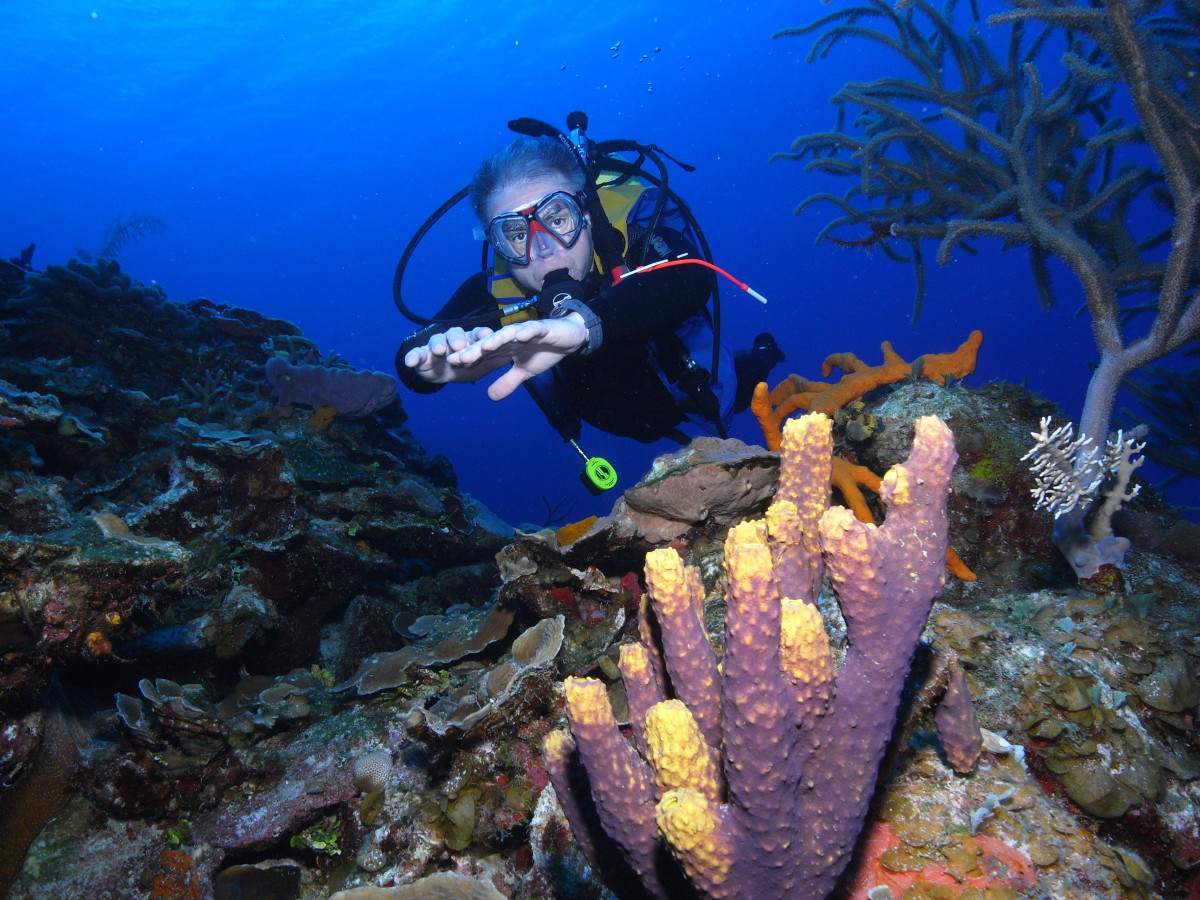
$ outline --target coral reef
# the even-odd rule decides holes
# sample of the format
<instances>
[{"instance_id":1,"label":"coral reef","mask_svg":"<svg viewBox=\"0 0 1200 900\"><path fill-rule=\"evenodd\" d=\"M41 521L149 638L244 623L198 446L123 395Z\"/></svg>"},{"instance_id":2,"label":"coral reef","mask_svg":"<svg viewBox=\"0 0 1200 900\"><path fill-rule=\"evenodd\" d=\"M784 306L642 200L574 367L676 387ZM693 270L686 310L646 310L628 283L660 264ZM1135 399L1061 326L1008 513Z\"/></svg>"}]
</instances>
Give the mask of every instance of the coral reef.
<instances>
[{"instance_id":1,"label":"coral reef","mask_svg":"<svg viewBox=\"0 0 1200 900\"><path fill-rule=\"evenodd\" d=\"M0 641L0 886L14 900L51 896L320 898L365 887L392 896L443 894L444 883L521 900L610 900L643 890L619 855L590 864L565 817L587 816L586 794L551 791L543 741L568 726L564 679L591 679L601 708L646 751L650 677L628 678L631 646L658 646L647 586L661 605L670 593L659 559L671 559L693 613L690 632L661 634L688 672L709 672L674 685L708 744L717 747L713 660L726 657L727 587L762 531L751 520L798 489L773 452L732 442L704 441L665 457L603 517L578 529L513 532L457 488L446 460L428 457L405 429L398 403L359 418L281 411L264 373L267 360L344 369L287 323L205 299L176 304L107 261L32 269L31 252L0 267ZM1115 533L1132 541L1125 595L1084 593L1052 543L1049 518L1024 504L1034 480L1020 458L1050 404L1017 386L900 379L837 411L834 445L878 473L905 461L919 415L937 415L952 429L960 461L950 475L949 528L979 580L949 580L926 625L859 845L839 889L846 898L1051 896L1068 900L1176 900L1200 888L1200 747L1196 738L1197 541L1149 485L1112 519ZM828 576L801 566L790 571L824 623L839 707L854 650ZM684 749L677 707L655 718L653 742ZM956 705L965 680L985 743L954 739L969 732L970 708ZM677 781L704 757L657 757ZM887 511L869 491L863 500L877 521ZM605 851L595 820L582 839ZM800 505L828 503L828 484ZM869 790L847 775L848 794Z\"/></svg>"},{"instance_id":2,"label":"coral reef","mask_svg":"<svg viewBox=\"0 0 1200 900\"><path fill-rule=\"evenodd\" d=\"M764 382L756 386L750 407L759 422L768 449L779 450L784 420L797 411L819 412L834 418L851 447L869 438L878 428L878 420L871 414L861 414L865 407L860 398L881 387L899 382L923 379L945 387L974 373L984 334L976 329L954 352L922 355L910 364L896 353L890 342L882 343L884 362L878 366L868 366L850 352L831 355L822 363L822 375L827 378L836 367L847 373L835 384L813 382L794 373L770 391ZM880 476L868 468L854 463L849 456L834 456L830 481L861 522L875 522L861 488L878 493L881 483ZM952 547L947 547L947 566L954 575L965 580L974 580L974 574ZM857 405L857 414L848 413L846 407Z\"/></svg>"},{"instance_id":3,"label":"coral reef","mask_svg":"<svg viewBox=\"0 0 1200 900\"><path fill-rule=\"evenodd\" d=\"M316 431L301 421L271 417L261 347L300 342L293 326L202 301L183 306L165 301L160 290L136 284L110 261L92 267L78 262L29 274L20 294L6 301L6 350L1 372L6 423L0 446L8 464L3 566L10 588L0 600L0 615L27 639L15 643L1 682L8 696L35 694L63 656L104 656L117 644L125 657L177 650L208 652L232 661L271 634L271 651L257 663L287 668L307 660L320 637L315 623L287 616L290 610L314 602L330 610L360 593L384 594L383 581L401 582L442 560L466 562L461 551L474 546L476 559L486 559L489 550L442 523L465 504L453 491L439 462L425 458L408 436L384 419L351 429ZM199 397L185 387L210 377L217 358L222 359L224 391ZM160 341L175 342L182 352L158 353ZM222 596L217 604L188 600L215 592Z\"/></svg>"},{"instance_id":4,"label":"coral reef","mask_svg":"<svg viewBox=\"0 0 1200 900\"><path fill-rule=\"evenodd\" d=\"M972 24L965 27L955 21L955 6L874 1L836 11L807 26L780 31L775 37L818 33L809 58L824 54L844 39L870 41L896 55L906 74L846 85L832 98L839 111L835 130L798 137L784 158L810 159L810 169L855 178L843 197L825 193L809 196L796 210L829 201L841 211L817 239L844 225L869 224L892 259L902 257L886 245L893 240L908 244L917 274L916 319L925 293L921 241L936 239L941 264L980 237L1028 247L1032 274L1044 306L1054 302L1051 258L1064 262L1083 290L1099 357L1086 393L1078 431L1100 444L1107 438L1119 386L1131 373L1190 344L1200 333L1200 272L1196 264L1200 211L1200 145L1194 125L1200 116L1200 99L1190 85L1200 57L1200 16L1189 2L1134 3L1129 0L1023 0L986 20L994 28L1007 28L1007 53L1000 58ZM1084 558L1079 577L1088 578L1102 565L1121 566L1121 548L1093 539L1085 526L1087 503L1055 520L1055 539L1068 561ZM1126 90L1137 122L1128 126L1116 111L1114 82ZM1147 197L1167 211L1161 219L1134 213ZM894 35L861 23L879 19Z\"/></svg>"},{"instance_id":5,"label":"coral reef","mask_svg":"<svg viewBox=\"0 0 1200 900\"><path fill-rule=\"evenodd\" d=\"M397 400L396 380L393 376L378 372L371 372L344 367L320 365L294 365L279 356L274 356L265 363L265 376L276 392L280 408L287 414L293 404L300 403L318 409L326 406L338 413L352 418L366 416Z\"/></svg>"},{"instance_id":6,"label":"coral reef","mask_svg":"<svg viewBox=\"0 0 1200 900\"><path fill-rule=\"evenodd\" d=\"M601 543L613 544L619 542L632 551L644 551L678 538L700 523L729 524L764 508L774 491L778 462L773 456L739 441L699 437L680 450L660 456L640 482L624 492L609 515L599 519L582 535L568 543L579 554L597 553Z\"/></svg>"},{"instance_id":7,"label":"coral reef","mask_svg":"<svg viewBox=\"0 0 1200 900\"><path fill-rule=\"evenodd\" d=\"M863 821L913 653L935 596L942 590L946 534L945 499L956 456L950 431L936 419L918 419L912 454L905 465L890 469L881 491L890 509L882 528L860 523L845 509L827 507L832 444L829 418L813 413L785 427L779 492L764 521L739 524L729 531L725 550L728 599L724 658L720 666L703 630L700 573L684 568L675 550L656 550L647 557L647 579L662 643L630 645L622 654L622 670L638 752L620 734L601 681L568 679L566 693L573 740L558 734L545 749L559 796L572 794L571 759L576 745L602 824L652 897L678 897L660 875L660 835L701 897L827 896L844 869ZM837 674L815 602L826 566L846 620L849 648ZM974 730L974 717L946 716L943 724ZM666 699L666 682L655 673L663 663L676 699ZM581 841L588 833L584 818L572 822Z\"/></svg>"},{"instance_id":8,"label":"coral reef","mask_svg":"<svg viewBox=\"0 0 1200 900\"><path fill-rule=\"evenodd\" d=\"M877 388L907 379L926 379L940 385L962 380L975 371L978 352L983 340L982 332L975 330L954 352L922 355L910 363L897 354L891 343L886 341L881 346L885 360L879 366L869 366L849 352L830 355L821 365L822 377L828 378L835 368L847 373L836 383L815 382L794 374L769 391L766 384L756 386L751 407L761 426L770 449L779 449L782 422L796 411L819 412L832 417L836 411Z\"/></svg>"},{"instance_id":9,"label":"coral reef","mask_svg":"<svg viewBox=\"0 0 1200 900\"><path fill-rule=\"evenodd\" d=\"M109 260L26 271L21 282L6 285L0 388L0 452L4 456L0 615L4 654L0 678L6 721L17 724L34 715L41 693L57 674L72 684L90 667L113 661L95 685L118 695L118 710L133 751L96 757L126 772L121 780L95 783L99 802L140 815L161 801L169 773L211 773L227 765L232 745L261 739L283 722L304 718L318 681L306 673L321 645L324 622L356 597L371 596L398 613L392 594L413 578L490 558L509 531L472 500L458 496L445 463L425 457L395 416L318 430L272 410L262 364L276 346L300 358L316 354L290 324L206 301L172 304L157 287L140 285ZM303 676L256 675L238 684L238 666L257 672L286 672L300 664ZM184 682L206 662L217 667L203 686ZM123 674L118 660L150 667L151 678ZM9 775L20 772L33 750L12 759ZM489 600L491 587L480 581L475 603Z\"/></svg>"},{"instance_id":10,"label":"coral reef","mask_svg":"<svg viewBox=\"0 0 1200 900\"><path fill-rule=\"evenodd\" d=\"M362 755L355 760L352 777L355 788L364 793L383 791L386 787L390 778L393 763L391 754L386 751L374 751Z\"/></svg>"},{"instance_id":11,"label":"coral reef","mask_svg":"<svg viewBox=\"0 0 1200 900\"><path fill-rule=\"evenodd\" d=\"M1145 445L1125 436L1122 430L1107 442L1103 454L1084 434L1072 440L1073 426L1069 423L1049 432L1050 417L1044 417L1039 432L1032 434L1036 443L1025 455L1036 483L1032 493L1036 501L1035 509L1049 509L1057 520L1082 506L1092 506L1094 499L1103 498L1103 502L1091 511L1085 540L1076 540L1069 544L1061 539L1057 542L1081 581L1088 583L1104 580L1124 587L1119 575L1130 541L1113 535L1111 518L1123 505L1137 496L1141 485L1130 485L1132 475L1145 461L1141 453Z\"/></svg>"}]
</instances>

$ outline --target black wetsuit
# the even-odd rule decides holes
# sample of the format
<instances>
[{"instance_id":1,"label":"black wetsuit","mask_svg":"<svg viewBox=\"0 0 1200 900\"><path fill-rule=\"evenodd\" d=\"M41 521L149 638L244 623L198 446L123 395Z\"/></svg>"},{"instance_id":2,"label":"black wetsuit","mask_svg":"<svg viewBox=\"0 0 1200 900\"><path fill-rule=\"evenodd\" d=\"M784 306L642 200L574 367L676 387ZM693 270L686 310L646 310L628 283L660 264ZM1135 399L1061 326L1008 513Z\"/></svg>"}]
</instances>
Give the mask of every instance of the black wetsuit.
<instances>
[{"instance_id":1,"label":"black wetsuit","mask_svg":"<svg viewBox=\"0 0 1200 900\"><path fill-rule=\"evenodd\" d=\"M657 343L671 354L676 330L689 317L704 314L714 281L710 270L698 265L682 265L649 271L615 284L594 272L583 281L582 299L602 322L603 344L591 354L567 356L534 385L539 402L553 422L580 419L608 433L649 443L674 434L685 416L660 375L652 352ZM488 289L486 273L480 271L466 280L434 318L438 321L453 321L498 308ZM697 250L678 232L662 227L656 230L649 261L671 257L683 251L694 257ZM402 343L395 361L401 382L417 393L432 393L443 386L427 382L403 364L403 356L422 341L415 336ZM498 318L488 326L501 327Z\"/></svg>"}]
</instances>

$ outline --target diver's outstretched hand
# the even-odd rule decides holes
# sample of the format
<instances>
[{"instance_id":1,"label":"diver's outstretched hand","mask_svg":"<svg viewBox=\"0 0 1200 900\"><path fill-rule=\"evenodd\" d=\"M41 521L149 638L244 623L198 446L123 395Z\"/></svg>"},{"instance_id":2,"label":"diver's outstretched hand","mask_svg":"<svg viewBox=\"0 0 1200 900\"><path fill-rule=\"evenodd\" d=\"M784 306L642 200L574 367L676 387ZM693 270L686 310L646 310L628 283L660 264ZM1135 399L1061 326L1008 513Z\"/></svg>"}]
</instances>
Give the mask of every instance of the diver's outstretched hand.
<instances>
[{"instance_id":1,"label":"diver's outstretched hand","mask_svg":"<svg viewBox=\"0 0 1200 900\"><path fill-rule=\"evenodd\" d=\"M493 330L486 327L475 328L468 332L459 327L451 327L446 332L432 335L427 344L409 350L404 356L404 365L412 369L425 381L436 384L459 382L473 382L505 364L505 360L500 360L490 365L481 364L470 366L451 361L452 355L493 334Z\"/></svg>"},{"instance_id":2,"label":"diver's outstretched hand","mask_svg":"<svg viewBox=\"0 0 1200 900\"><path fill-rule=\"evenodd\" d=\"M581 316L573 313L561 318L533 320L506 326L450 354L446 359L447 364L465 367L479 376L511 362L512 367L488 387L489 399L497 401L506 398L527 380L548 370L570 354L578 350L588 342L588 331Z\"/></svg>"}]
</instances>

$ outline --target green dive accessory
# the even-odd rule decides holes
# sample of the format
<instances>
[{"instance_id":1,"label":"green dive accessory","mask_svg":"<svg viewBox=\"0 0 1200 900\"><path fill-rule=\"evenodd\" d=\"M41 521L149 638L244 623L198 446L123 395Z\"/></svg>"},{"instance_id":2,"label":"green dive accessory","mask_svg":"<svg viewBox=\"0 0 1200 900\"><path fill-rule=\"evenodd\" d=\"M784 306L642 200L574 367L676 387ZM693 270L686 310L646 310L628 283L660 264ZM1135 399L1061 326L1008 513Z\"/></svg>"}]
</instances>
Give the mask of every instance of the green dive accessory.
<instances>
[{"instance_id":1,"label":"green dive accessory","mask_svg":"<svg viewBox=\"0 0 1200 900\"><path fill-rule=\"evenodd\" d=\"M581 474L580 478L589 491L598 495L616 486L618 477L614 467L605 458L589 456L574 439L569 442L585 461L584 470Z\"/></svg>"}]
</instances>

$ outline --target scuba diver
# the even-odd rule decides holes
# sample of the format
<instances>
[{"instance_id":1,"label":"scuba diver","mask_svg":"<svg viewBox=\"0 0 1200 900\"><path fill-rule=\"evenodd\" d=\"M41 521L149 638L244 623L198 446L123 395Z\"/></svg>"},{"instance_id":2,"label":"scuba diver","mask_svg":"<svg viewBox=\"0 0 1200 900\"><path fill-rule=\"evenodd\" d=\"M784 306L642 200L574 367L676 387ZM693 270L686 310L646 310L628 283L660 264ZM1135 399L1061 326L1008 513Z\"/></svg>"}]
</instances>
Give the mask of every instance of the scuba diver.
<instances>
[{"instance_id":1,"label":"scuba diver","mask_svg":"<svg viewBox=\"0 0 1200 900\"><path fill-rule=\"evenodd\" d=\"M593 144L585 136L586 116L574 112L568 119L569 135L536 120L517 120L509 126L523 134L479 166L470 185L440 211L467 195L491 252L482 270L466 279L432 320L422 320L404 307L399 282L413 243L399 265L394 285L397 304L409 317L430 324L401 343L395 362L401 382L417 393L431 393L449 383L472 382L507 366L486 392L492 400L503 400L524 384L560 435L588 461L578 442L581 421L614 435L649 443L667 437L686 444L690 438L679 428L687 421L723 436L729 416L747 407L753 389L784 356L769 333L758 336L752 349L732 358L722 350L708 306L716 288L715 267L699 255L704 241L683 201L667 188L665 168L654 149L622 141ZM639 167L646 156L659 163L661 178L655 179ZM637 164L610 153L612 147L642 154ZM736 373L736 389L728 389L721 378ZM592 489L611 487L591 477ZM731 279L760 300L758 293Z\"/></svg>"}]
</instances>

